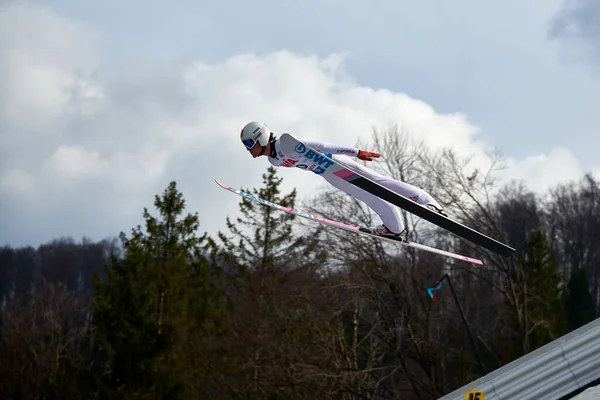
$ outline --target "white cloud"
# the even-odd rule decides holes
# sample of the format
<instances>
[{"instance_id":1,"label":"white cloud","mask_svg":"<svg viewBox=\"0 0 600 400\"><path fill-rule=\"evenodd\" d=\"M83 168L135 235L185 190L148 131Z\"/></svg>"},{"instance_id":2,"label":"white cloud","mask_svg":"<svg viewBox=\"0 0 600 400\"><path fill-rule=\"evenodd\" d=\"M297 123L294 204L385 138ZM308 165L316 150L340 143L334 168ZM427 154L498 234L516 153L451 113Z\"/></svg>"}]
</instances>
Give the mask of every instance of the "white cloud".
<instances>
[{"instance_id":1,"label":"white cloud","mask_svg":"<svg viewBox=\"0 0 600 400\"><path fill-rule=\"evenodd\" d=\"M555 148L548 154L539 154L526 157L520 160L516 160L513 158L508 158L508 168L500 175L507 179L523 180L531 190L542 193L555 186L556 184L572 180L578 180L585 173L579 161L568 148Z\"/></svg>"},{"instance_id":2,"label":"white cloud","mask_svg":"<svg viewBox=\"0 0 600 400\"><path fill-rule=\"evenodd\" d=\"M107 79L94 51L96 34L45 7L20 2L0 8L0 86L6 89L0 97L0 220L9 222L0 224L0 241L14 244L37 243L62 235L102 237L114 235L140 222L142 207L152 208L153 196L162 191L171 180L176 180L186 197L189 211L199 211L202 229L211 232L224 228L225 216L236 214L239 198L225 192L214 184L213 177L235 187L253 187L261 185L261 175L269 164L266 159L252 160L239 141L239 130L249 119L264 119L278 134L288 131L312 139L351 145L359 138L369 141L372 128L391 121L402 124L434 148L451 145L466 153L476 153L478 162L485 162L484 150L489 146L477 138L478 129L462 114L440 114L427 104L405 94L359 86L344 72L344 56L337 54L322 58L283 51L265 54L241 54L215 64L195 63L165 66L141 65L137 74L125 69L117 78ZM567 150L559 149L549 155L514 161L513 176L523 178L542 188L559 178L567 179L579 176L578 162ZM302 198L324 182L309 172L281 169L286 188L297 187Z\"/></svg>"},{"instance_id":3,"label":"white cloud","mask_svg":"<svg viewBox=\"0 0 600 400\"><path fill-rule=\"evenodd\" d=\"M0 77L0 83L3 89L0 99L0 114L4 123L15 123L20 128L37 128L69 111L69 106L73 105L73 100L77 100L79 105L85 105L87 100L101 98L102 93L87 80L87 76L97 64L90 46L93 42L93 36L82 27L73 22L62 18L46 8L27 3L9 3L2 6L0 14L0 47L2 54L0 65L3 73ZM35 120L28 117L35 115Z\"/></svg>"},{"instance_id":4,"label":"white cloud","mask_svg":"<svg viewBox=\"0 0 600 400\"><path fill-rule=\"evenodd\" d=\"M600 59L600 31L597 26L600 22L600 3L595 0L563 0L562 6L553 19L548 34L552 38L567 42L569 46L562 49L567 50L577 59L579 55L585 58L591 56L592 61L595 65Z\"/></svg>"}]
</instances>

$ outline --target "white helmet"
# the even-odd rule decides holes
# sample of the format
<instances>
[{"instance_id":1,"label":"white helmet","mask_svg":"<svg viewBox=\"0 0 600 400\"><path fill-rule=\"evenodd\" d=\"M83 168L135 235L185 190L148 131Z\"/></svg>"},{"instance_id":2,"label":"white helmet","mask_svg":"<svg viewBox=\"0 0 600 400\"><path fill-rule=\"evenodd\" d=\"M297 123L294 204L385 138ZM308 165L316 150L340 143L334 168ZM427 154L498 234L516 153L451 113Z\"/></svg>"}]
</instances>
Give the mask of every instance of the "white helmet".
<instances>
[{"instance_id":1,"label":"white helmet","mask_svg":"<svg viewBox=\"0 0 600 400\"><path fill-rule=\"evenodd\" d=\"M270 137L271 131L265 123L257 121L251 121L245 125L242 129L240 134L241 140L247 149L252 149L257 142L263 147L267 145Z\"/></svg>"}]
</instances>

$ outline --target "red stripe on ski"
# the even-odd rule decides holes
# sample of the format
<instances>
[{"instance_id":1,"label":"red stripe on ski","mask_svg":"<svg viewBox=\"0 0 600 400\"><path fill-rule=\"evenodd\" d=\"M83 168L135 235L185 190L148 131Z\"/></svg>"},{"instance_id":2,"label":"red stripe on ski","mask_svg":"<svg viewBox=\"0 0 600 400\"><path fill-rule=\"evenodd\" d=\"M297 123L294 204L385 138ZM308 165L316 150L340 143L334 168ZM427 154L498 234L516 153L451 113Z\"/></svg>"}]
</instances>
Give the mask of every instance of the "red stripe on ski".
<instances>
[{"instance_id":1,"label":"red stripe on ski","mask_svg":"<svg viewBox=\"0 0 600 400\"><path fill-rule=\"evenodd\" d=\"M347 179L347 178L352 176L355 175L354 172L351 171L346 169L342 169L333 173L335 175L343 179Z\"/></svg>"}]
</instances>

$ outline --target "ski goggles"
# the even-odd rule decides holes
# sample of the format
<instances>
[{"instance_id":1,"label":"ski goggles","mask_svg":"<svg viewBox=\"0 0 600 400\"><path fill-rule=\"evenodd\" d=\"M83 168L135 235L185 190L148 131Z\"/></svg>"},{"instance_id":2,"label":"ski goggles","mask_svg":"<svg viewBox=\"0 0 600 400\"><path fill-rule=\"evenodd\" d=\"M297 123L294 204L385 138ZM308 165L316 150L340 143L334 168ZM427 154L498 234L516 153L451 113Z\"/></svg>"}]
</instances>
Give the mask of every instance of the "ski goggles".
<instances>
[{"instance_id":1,"label":"ski goggles","mask_svg":"<svg viewBox=\"0 0 600 400\"><path fill-rule=\"evenodd\" d=\"M242 140L243 143L247 149L251 149L252 148L256 145L257 141L253 139L249 138L251 139L248 139Z\"/></svg>"}]
</instances>

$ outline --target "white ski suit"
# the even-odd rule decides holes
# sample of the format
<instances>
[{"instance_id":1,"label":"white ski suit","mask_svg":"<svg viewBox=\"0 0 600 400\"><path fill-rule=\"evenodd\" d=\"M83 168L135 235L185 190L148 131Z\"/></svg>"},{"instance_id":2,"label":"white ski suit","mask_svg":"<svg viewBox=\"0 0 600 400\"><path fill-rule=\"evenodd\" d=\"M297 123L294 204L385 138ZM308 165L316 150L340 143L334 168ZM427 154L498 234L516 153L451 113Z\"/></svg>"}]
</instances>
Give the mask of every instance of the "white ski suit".
<instances>
[{"instance_id":1,"label":"white ski suit","mask_svg":"<svg viewBox=\"0 0 600 400\"><path fill-rule=\"evenodd\" d=\"M357 157L360 152L357 148L313 141L307 141L298 136L290 135L317 151L332 158L349 169L353 170L385 187L410 199L422 205L431 204L440 209L443 208L425 190L383 175L364 166L353 160L349 156ZM379 215L385 227L397 234L404 230L404 224L398 208L394 205L352 184L341 178L331 174L321 174L323 178L332 185L342 191L362 201ZM278 139L274 143L275 148L268 157L271 164L277 167L295 167L310 171L318 167L316 163L295 152L287 154L283 151L280 143Z\"/></svg>"}]
</instances>

